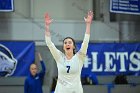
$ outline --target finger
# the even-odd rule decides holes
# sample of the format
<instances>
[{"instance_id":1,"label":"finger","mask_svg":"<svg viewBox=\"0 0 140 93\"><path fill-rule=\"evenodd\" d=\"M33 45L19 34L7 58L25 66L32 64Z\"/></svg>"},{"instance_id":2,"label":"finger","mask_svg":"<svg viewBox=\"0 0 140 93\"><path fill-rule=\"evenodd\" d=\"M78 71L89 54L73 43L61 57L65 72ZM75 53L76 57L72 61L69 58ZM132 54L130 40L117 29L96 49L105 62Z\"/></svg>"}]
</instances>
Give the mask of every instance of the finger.
<instances>
[{"instance_id":1,"label":"finger","mask_svg":"<svg viewBox=\"0 0 140 93\"><path fill-rule=\"evenodd\" d=\"M86 18L84 17L85 22L86 20Z\"/></svg>"},{"instance_id":2,"label":"finger","mask_svg":"<svg viewBox=\"0 0 140 93\"><path fill-rule=\"evenodd\" d=\"M89 15L93 15L93 12L91 11L90 10Z\"/></svg>"}]
</instances>

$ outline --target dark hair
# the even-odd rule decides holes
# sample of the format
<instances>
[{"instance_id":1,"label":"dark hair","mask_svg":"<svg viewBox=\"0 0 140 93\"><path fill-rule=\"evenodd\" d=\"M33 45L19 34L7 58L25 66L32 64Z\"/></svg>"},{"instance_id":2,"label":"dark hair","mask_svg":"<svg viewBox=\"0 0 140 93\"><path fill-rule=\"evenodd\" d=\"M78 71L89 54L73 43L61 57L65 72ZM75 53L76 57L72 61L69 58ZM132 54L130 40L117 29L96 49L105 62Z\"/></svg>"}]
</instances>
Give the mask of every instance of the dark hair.
<instances>
[{"instance_id":1,"label":"dark hair","mask_svg":"<svg viewBox=\"0 0 140 93\"><path fill-rule=\"evenodd\" d=\"M64 45L64 41L67 39L71 39L75 48L73 49L73 53L76 54L76 44L74 39L70 37L67 37L63 39L63 43Z\"/></svg>"}]
</instances>

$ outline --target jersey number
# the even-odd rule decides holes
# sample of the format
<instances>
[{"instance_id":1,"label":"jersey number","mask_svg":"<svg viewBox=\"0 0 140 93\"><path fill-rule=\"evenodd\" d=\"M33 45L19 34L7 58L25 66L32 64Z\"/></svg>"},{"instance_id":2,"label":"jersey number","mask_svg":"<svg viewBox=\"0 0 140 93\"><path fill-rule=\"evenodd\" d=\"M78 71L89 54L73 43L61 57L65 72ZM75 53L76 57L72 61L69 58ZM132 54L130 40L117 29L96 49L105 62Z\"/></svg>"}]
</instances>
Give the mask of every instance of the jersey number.
<instances>
[{"instance_id":1,"label":"jersey number","mask_svg":"<svg viewBox=\"0 0 140 93\"><path fill-rule=\"evenodd\" d=\"M71 66L66 66L67 68L67 73L69 73L70 67Z\"/></svg>"}]
</instances>

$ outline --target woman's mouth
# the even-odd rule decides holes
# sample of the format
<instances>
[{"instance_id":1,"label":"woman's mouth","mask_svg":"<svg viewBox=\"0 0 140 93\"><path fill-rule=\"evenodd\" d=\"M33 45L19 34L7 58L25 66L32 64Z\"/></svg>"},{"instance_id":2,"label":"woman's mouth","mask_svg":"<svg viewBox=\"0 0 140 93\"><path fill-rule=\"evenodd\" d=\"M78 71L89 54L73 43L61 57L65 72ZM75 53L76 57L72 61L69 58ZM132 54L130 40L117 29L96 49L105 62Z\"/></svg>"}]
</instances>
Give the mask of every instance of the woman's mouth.
<instances>
[{"instance_id":1,"label":"woman's mouth","mask_svg":"<svg viewBox=\"0 0 140 93\"><path fill-rule=\"evenodd\" d=\"M66 48L66 50L70 50L70 48Z\"/></svg>"}]
</instances>

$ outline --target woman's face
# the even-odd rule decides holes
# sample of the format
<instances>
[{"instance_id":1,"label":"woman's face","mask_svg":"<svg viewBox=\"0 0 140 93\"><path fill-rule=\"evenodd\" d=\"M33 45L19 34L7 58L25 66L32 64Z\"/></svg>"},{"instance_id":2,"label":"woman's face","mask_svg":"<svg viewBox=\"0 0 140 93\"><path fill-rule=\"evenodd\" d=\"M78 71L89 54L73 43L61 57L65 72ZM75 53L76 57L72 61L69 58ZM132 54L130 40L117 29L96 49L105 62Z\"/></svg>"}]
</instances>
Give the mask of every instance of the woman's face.
<instances>
[{"instance_id":1,"label":"woman's face","mask_svg":"<svg viewBox=\"0 0 140 93\"><path fill-rule=\"evenodd\" d=\"M30 68L30 72L32 76L35 76L37 73L37 66L35 64L31 64Z\"/></svg>"},{"instance_id":2,"label":"woman's face","mask_svg":"<svg viewBox=\"0 0 140 93\"><path fill-rule=\"evenodd\" d=\"M67 53L73 53L73 49L75 49L72 39L68 38L64 40L63 48L66 54Z\"/></svg>"}]
</instances>

